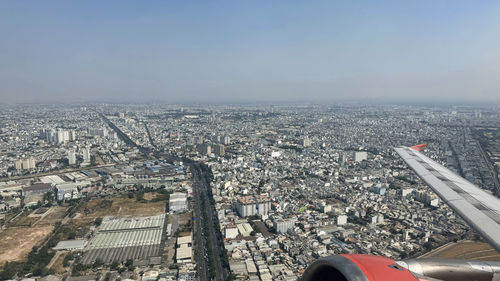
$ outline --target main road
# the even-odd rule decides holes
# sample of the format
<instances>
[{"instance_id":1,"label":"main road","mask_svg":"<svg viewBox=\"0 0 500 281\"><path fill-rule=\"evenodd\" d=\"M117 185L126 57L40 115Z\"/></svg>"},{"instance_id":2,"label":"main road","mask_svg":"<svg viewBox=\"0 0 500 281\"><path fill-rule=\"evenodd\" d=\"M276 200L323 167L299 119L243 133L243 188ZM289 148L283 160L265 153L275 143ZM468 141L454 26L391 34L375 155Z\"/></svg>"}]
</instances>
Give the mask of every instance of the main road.
<instances>
[{"instance_id":1,"label":"main road","mask_svg":"<svg viewBox=\"0 0 500 281\"><path fill-rule=\"evenodd\" d=\"M198 164L190 164L193 177L194 207L195 216L196 238L196 258L200 280L210 280L212 275L218 281L225 281L228 276L228 272L222 263L224 247L222 241L217 218L215 215L215 208L213 204L213 200L209 191L209 185L206 181L206 179Z\"/></svg>"},{"instance_id":2,"label":"main road","mask_svg":"<svg viewBox=\"0 0 500 281\"><path fill-rule=\"evenodd\" d=\"M201 204L202 199L199 190L198 181L194 178L195 176L193 173L193 197L194 201L193 208L194 213L193 217L195 241L194 240L195 248L195 257L197 268L198 280L202 281L206 281L210 280L210 276L209 267L207 259L207 239L206 234L204 228L204 217L202 213Z\"/></svg>"},{"instance_id":3,"label":"main road","mask_svg":"<svg viewBox=\"0 0 500 281\"><path fill-rule=\"evenodd\" d=\"M225 281L228 277L228 270L224 267L223 262L224 254L223 256L224 247L213 200L210 190L210 184L204 174L199 163L192 162L188 164L192 173L193 178L194 216L195 254L195 258L197 266L198 280L203 281L209 281L214 277L216 281ZM119 137L129 145L133 147L137 147L143 152L149 152L143 147L138 145L134 142L111 121L104 114L100 113L101 118L117 133ZM176 156L168 156L167 159L171 161L178 160Z\"/></svg>"}]
</instances>

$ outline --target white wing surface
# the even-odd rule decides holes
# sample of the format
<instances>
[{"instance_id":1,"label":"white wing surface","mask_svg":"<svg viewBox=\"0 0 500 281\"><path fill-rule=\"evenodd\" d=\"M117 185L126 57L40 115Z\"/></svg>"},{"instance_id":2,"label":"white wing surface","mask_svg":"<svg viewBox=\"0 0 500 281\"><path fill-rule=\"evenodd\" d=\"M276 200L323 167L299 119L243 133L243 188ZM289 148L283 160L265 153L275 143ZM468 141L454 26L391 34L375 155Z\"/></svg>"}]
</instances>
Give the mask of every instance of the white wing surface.
<instances>
[{"instance_id":1,"label":"white wing surface","mask_svg":"<svg viewBox=\"0 0 500 281\"><path fill-rule=\"evenodd\" d=\"M473 228L477 231L498 251L500 251L500 199L494 196L468 181L419 152L425 145L410 147L399 147L394 149L416 174L444 201L468 223Z\"/></svg>"}]
</instances>

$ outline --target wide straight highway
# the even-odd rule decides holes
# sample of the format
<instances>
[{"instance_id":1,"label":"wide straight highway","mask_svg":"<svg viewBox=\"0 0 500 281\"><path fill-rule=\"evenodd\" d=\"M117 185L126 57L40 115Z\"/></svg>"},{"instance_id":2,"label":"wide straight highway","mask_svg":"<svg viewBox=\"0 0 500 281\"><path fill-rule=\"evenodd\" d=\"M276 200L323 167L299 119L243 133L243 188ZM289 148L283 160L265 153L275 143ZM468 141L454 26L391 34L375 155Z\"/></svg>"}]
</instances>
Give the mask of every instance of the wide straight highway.
<instances>
[{"instance_id":1,"label":"wide straight highway","mask_svg":"<svg viewBox=\"0 0 500 281\"><path fill-rule=\"evenodd\" d=\"M198 280L203 281L209 281L210 277L209 266L207 258L207 237L204 228L204 216L202 213L201 205L202 197L200 190L199 175L198 173L193 172L193 193L194 205L193 203L194 215L193 219L194 227L194 234L195 242L194 240L195 250L195 257L197 268Z\"/></svg>"},{"instance_id":2,"label":"wide straight highway","mask_svg":"<svg viewBox=\"0 0 500 281\"><path fill-rule=\"evenodd\" d=\"M195 217L195 225L197 234L195 235L196 243L196 258L200 280L209 280L213 277L217 281L225 281L228 276L228 272L223 263L223 253L224 249L222 241L217 218L215 215L215 208L213 205L213 200L209 191L209 185L206 181L206 177L200 169L198 164L192 164L191 169L193 176L194 207Z\"/></svg>"}]
</instances>

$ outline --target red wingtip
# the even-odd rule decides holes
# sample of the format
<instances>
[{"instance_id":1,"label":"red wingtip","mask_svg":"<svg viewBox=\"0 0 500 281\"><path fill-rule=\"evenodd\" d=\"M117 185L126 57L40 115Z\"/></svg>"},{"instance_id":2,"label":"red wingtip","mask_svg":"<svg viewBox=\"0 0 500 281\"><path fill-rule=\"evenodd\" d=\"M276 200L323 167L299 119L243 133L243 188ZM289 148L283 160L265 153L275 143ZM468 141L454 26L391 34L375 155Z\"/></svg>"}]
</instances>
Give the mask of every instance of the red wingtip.
<instances>
[{"instance_id":1,"label":"red wingtip","mask_svg":"<svg viewBox=\"0 0 500 281\"><path fill-rule=\"evenodd\" d=\"M414 146L409 147L413 149L414 149L418 151L421 151L426 145L427 147L427 143L423 143L423 144L416 145Z\"/></svg>"}]
</instances>

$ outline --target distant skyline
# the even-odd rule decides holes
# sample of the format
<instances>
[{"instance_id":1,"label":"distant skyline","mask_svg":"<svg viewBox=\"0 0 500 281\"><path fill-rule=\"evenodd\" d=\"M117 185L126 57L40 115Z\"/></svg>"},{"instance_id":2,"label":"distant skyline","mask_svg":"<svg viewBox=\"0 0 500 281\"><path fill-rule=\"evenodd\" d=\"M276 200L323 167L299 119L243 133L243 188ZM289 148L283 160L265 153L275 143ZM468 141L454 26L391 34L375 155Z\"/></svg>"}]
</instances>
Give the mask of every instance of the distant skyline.
<instances>
[{"instance_id":1,"label":"distant skyline","mask_svg":"<svg viewBox=\"0 0 500 281\"><path fill-rule=\"evenodd\" d=\"M331 103L340 102L449 103L500 104L500 2L495 1L195 1L23 1L0 1L0 103L71 102L256 103Z\"/></svg>"}]
</instances>

